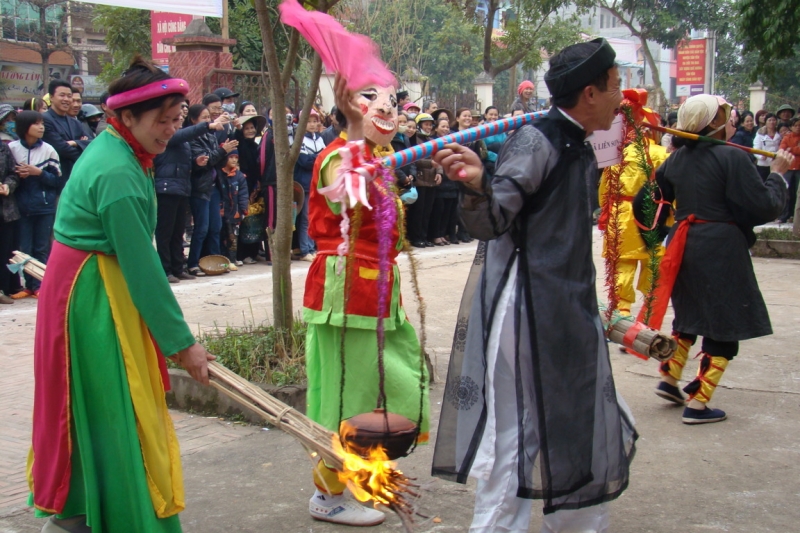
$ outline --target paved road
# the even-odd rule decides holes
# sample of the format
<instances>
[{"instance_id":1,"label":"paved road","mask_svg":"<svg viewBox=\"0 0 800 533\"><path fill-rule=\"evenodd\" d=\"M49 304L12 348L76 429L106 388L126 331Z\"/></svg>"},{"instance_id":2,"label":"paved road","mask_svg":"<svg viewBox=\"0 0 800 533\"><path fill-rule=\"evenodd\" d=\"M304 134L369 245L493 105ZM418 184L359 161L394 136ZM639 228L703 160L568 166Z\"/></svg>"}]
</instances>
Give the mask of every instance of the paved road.
<instances>
[{"instance_id":1,"label":"paved road","mask_svg":"<svg viewBox=\"0 0 800 533\"><path fill-rule=\"evenodd\" d=\"M629 489L612 507L612 531L619 533L730 532L792 532L800 530L797 475L800 456L800 371L797 347L800 343L800 261L754 259L755 269L772 317L775 335L742 343L740 354L731 365L713 402L729 412L729 421L698 428L680 424L680 410L664 404L652 394L657 374L654 365L611 351L617 385L633 409L640 435ZM183 451L188 507L182 518L186 532L336 532L350 529L312 521L305 510L311 491L308 456L282 432L243 426L174 412ZM22 470L30 431L31 353L36 302L25 301L0 309L0 347L0 533L34 532L42 526L23 506L26 493ZM269 319L271 312L271 280L269 268L262 263L223 277L182 283L174 288L190 324L205 328ZM421 287L426 300L429 349L436 359L440 380L430 392L435 421L438 417L454 319L471 261L474 244L421 250ZM430 518L420 521L418 532L465 531L469 524L474 487L441 482L428 476L433 446L426 446L400 463L405 472L418 478L423 487L422 509ZM307 264L293 264L294 304L299 305ZM405 265L404 296L413 321L416 313ZM398 531L398 521L392 517L374 531ZM533 505L532 531L539 531L540 505ZM685 376L692 377L698 361L691 360ZM599 266L599 234L595 238L596 261Z\"/></svg>"}]
</instances>

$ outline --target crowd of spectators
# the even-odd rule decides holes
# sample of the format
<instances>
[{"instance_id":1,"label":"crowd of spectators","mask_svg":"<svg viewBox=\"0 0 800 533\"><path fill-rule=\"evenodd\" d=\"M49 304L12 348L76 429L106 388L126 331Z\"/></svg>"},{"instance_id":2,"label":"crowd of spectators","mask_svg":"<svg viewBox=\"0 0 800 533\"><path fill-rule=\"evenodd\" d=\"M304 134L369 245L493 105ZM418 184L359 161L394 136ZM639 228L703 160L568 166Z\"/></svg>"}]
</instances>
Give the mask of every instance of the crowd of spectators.
<instances>
[{"instance_id":1,"label":"crowd of spectators","mask_svg":"<svg viewBox=\"0 0 800 533\"><path fill-rule=\"evenodd\" d=\"M297 131L298 113L288 106L282 114L267 108L262 115L256 103L239 99L240 95L223 86L194 103L185 101L182 127L169 142L165 152L155 157L154 181L158 207L155 242L166 278L173 284L205 275L198 265L202 256L220 254L228 257L232 269L271 259L265 230L276 228L277 179L274 140L275 128L287 128L290 143L303 143L293 172L295 208L292 259L313 262L317 246L308 235L308 210L306 201L317 156L341 133L335 107L328 113L316 106L310 109L305 133ZM15 249L47 263L58 197L83 149L108 127L107 93L100 98L99 106L83 102L81 91L62 80L51 81L47 96L27 99L20 108L0 103L0 246L0 258L5 263ZM423 159L396 170L396 183L406 208L406 238L415 249L472 242L457 215L458 188L431 159ZM382 154L402 150L458 130L500 119L500 110L490 105L482 114L467 108L452 110L440 108L434 100L411 101L406 90L398 93L399 126L390 147L382 147ZM783 148L800 157L800 121L791 105L781 105L774 113L764 110L732 113L731 119L737 130L731 142L772 152ZM0 267L0 304L38 295L39 282L29 276L19 277ZM507 134L500 134L468 144L491 173ZM524 80L506 117L529 112L535 108L532 83ZM778 222L791 221L800 173L800 163L796 163L786 175L792 198ZM754 156L758 171L766 178L771 160L764 156ZM665 125L674 126L675 114L670 112ZM661 143L670 146L670 136L665 134Z\"/></svg>"},{"instance_id":2,"label":"crowd of spectators","mask_svg":"<svg viewBox=\"0 0 800 533\"><path fill-rule=\"evenodd\" d=\"M800 182L800 117L796 116L795 108L788 104L783 104L773 112L761 109L754 114L748 110L740 111L734 108L730 121L737 131L729 141L747 147L774 153L781 149L791 152L795 157L795 161L784 176L789 186L789 198L783 212L776 222L781 223L793 222L798 186ZM762 155L753 155L759 173L764 180L768 177L772 158Z\"/></svg>"}]
</instances>

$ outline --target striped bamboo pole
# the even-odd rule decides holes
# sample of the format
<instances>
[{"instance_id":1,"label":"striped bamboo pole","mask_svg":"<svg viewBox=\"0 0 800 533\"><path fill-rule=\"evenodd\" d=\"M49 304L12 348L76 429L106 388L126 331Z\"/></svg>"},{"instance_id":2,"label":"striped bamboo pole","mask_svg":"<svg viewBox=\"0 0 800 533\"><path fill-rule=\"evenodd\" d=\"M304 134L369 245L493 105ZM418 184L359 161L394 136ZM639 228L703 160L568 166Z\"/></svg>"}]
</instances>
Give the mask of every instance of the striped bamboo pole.
<instances>
[{"instance_id":1,"label":"striped bamboo pole","mask_svg":"<svg viewBox=\"0 0 800 533\"><path fill-rule=\"evenodd\" d=\"M413 163L418 160L429 158L450 143L462 144L479 140L502 133L514 130L537 119L547 115L547 111L543 111L514 116L453 133L443 137L437 138L390 155L383 158L383 164L388 168L398 168Z\"/></svg>"},{"instance_id":2,"label":"striped bamboo pole","mask_svg":"<svg viewBox=\"0 0 800 533\"><path fill-rule=\"evenodd\" d=\"M771 158L776 157L776 153L771 152L748 147L722 140L674 129L661 126L652 125L643 120L642 125L651 129L665 133L671 134L675 136L692 140L704 142L708 142L714 144L731 146L742 150L752 154L760 155Z\"/></svg>"}]
</instances>

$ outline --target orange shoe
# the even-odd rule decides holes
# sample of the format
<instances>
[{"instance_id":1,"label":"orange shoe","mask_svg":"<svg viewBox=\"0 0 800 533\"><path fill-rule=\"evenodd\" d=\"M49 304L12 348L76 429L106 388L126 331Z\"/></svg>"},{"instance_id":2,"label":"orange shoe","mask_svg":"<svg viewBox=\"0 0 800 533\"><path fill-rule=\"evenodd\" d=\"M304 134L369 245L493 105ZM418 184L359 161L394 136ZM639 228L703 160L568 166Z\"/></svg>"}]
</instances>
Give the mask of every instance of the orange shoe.
<instances>
[{"instance_id":1,"label":"orange shoe","mask_svg":"<svg viewBox=\"0 0 800 533\"><path fill-rule=\"evenodd\" d=\"M27 289L24 289L12 295L11 296L12 299L17 300L22 299L33 296L33 292Z\"/></svg>"}]
</instances>

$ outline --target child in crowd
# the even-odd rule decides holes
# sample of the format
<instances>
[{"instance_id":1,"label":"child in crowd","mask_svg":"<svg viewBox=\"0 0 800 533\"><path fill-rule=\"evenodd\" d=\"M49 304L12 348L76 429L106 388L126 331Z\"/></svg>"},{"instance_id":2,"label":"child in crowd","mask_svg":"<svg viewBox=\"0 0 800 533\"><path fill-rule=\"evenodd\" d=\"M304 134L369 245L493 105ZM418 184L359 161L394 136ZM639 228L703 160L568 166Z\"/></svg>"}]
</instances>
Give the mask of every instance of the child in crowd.
<instances>
[{"instance_id":1,"label":"child in crowd","mask_svg":"<svg viewBox=\"0 0 800 533\"><path fill-rule=\"evenodd\" d=\"M21 217L18 224L19 250L46 264L49 256L56 210L56 201L65 183L62 176L58 154L52 146L42 140L45 128L43 115L36 111L23 111L16 117L16 130L21 138L10 143L9 147L17 163L16 171L20 179L15 195ZM25 288L11 296L15 299L38 296L40 281L25 273Z\"/></svg>"},{"instance_id":2,"label":"child in crowd","mask_svg":"<svg viewBox=\"0 0 800 533\"><path fill-rule=\"evenodd\" d=\"M236 256L239 226L247 213L249 205L249 195L246 177L239 169L239 154L235 148L228 155L222 170L227 180L227 194L222 203L222 217L223 221L221 239L223 254L227 256L236 267L244 265L242 261L237 260Z\"/></svg>"}]
</instances>

